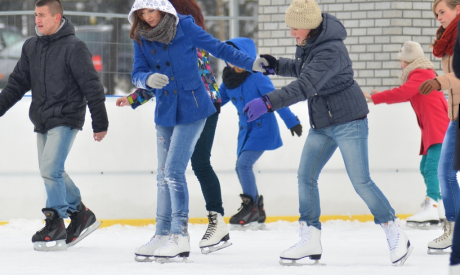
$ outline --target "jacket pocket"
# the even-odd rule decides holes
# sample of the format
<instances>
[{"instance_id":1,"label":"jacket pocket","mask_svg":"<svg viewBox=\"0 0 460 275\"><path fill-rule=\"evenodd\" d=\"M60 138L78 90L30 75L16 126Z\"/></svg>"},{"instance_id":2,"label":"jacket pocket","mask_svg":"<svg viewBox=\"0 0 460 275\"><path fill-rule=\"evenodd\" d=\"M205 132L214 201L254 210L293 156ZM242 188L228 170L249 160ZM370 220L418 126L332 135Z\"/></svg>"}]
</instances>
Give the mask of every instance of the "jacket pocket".
<instances>
[{"instance_id":1,"label":"jacket pocket","mask_svg":"<svg viewBox=\"0 0 460 275\"><path fill-rule=\"evenodd\" d=\"M200 107L196 96L195 93L196 90L199 89L201 85L205 85L202 82L202 80L197 78L192 78L194 79L190 79L190 80L183 83L183 87L186 93L191 93L194 101L198 109Z\"/></svg>"}]
</instances>

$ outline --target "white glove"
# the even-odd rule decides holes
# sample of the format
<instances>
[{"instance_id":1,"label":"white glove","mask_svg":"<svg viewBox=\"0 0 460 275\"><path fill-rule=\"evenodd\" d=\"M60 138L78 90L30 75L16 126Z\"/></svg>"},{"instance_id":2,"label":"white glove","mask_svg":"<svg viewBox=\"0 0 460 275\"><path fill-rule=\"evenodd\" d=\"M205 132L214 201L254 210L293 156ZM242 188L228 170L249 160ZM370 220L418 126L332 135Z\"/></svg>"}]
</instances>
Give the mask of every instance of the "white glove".
<instances>
[{"instance_id":1,"label":"white glove","mask_svg":"<svg viewBox=\"0 0 460 275\"><path fill-rule=\"evenodd\" d=\"M150 75L147 80L146 83L149 87L156 89L159 89L165 86L169 83L169 79L168 76L161 74L157 73L153 73L155 74Z\"/></svg>"},{"instance_id":2,"label":"white glove","mask_svg":"<svg viewBox=\"0 0 460 275\"><path fill-rule=\"evenodd\" d=\"M257 71L265 73L267 71L262 67L262 63L264 63L265 66L268 66L269 63L268 62L265 58L261 58L259 57L254 61L252 69L253 71Z\"/></svg>"}]
</instances>

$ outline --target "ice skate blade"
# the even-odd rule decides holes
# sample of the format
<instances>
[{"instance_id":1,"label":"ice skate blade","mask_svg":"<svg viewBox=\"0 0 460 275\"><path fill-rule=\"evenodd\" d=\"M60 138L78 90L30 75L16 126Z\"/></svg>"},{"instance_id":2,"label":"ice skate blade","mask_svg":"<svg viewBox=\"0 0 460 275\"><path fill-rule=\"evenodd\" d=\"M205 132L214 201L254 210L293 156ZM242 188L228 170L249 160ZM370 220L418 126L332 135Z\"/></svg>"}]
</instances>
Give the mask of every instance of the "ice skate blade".
<instances>
[{"instance_id":1,"label":"ice skate blade","mask_svg":"<svg viewBox=\"0 0 460 275\"><path fill-rule=\"evenodd\" d=\"M67 250L67 245L65 244L65 240L57 240L59 241L43 242L34 242L34 250L37 251L46 252L59 251L63 251Z\"/></svg>"},{"instance_id":2,"label":"ice skate blade","mask_svg":"<svg viewBox=\"0 0 460 275\"><path fill-rule=\"evenodd\" d=\"M405 261L407 260L411 253L413 249L413 246L410 246L408 249L408 250L405 256L404 256L398 261L394 263L395 264L393 265L398 267L404 265Z\"/></svg>"},{"instance_id":3,"label":"ice skate blade","mask_svg":"<svg viewBox=\"0 0 460 275\"><path fill-rule=\"evenodd\" d=\"M95 222L83 231L77 239L67 244L67 247L71 247L78 243L79 242L97 229L101 224L101 222L97 220Z\"/></svg>"},{"instance_id":4,"label":"ice skate blade","mask_svg":"<svg viewBox=\"0 0 460 275\"><path fill-rule=\"evenodd\" d=\"M141 255L135 254L135 258L134 256L135 261L140 262L151 262L156 261L153 255L149 256L151 255Z\"/></svg>"},{"instance_id":5,"label":"ice skate blade","mask_svg":"<svg viewBox=\"0 0 460 275\"><path fill-rule=\"evenodd\" d=\"M442 249L440 249L428 248L427 253L427 254L432 255L440 255L449 254L452 252L448 250L451 246L450 246Z\"/></svg>"},{"instance_id":6,"label":"ice skate blade","mask_svg":"<svg viewBox=\"0 0 460 275\"><path fill-rule=\"evenodd\" d=\"M303 266L307 265L312 266L325 266L326 264L318 262L320 261L318 260L314 260L314 263L299 263L295 262L298 260L294 260L280 259L279 263L283 266ZM292 261L290 262L283 262L285 261Z\"/></svg>"},{"instance_id":7,"label":"ice skate blade","mask_svg":"<svg viewBox=\"0 0 460 275\"><path fill-rule=\"evenodd\" d=\"M230 226L230 230L235 231L243 231L252 230L254 231L261 230L265 229L265 224L263 223L259 224L258 222L252 222L250 223L245 225L235 224L231 224Z\"/></svg>"},{"instance_id":8,"label":"ice skate blade","mask_svg":"<svg viewBox=\"0 0 460 275\"><path fill-rule=\"evenodd\" d=\"M193 263L193 261L191 261L187 258L189 257L183 257L182 259L170 258L163 258L155 257L155 259L154 261L161 264L170 263Z\"/></svg>"},{"instance_id":9,"label":"ice skate blade","mask_svg":"<svg viewBox=\"0 0 460 275\"><path fill-rule=\"evenodd\" d=\"M232 245L232 243L228 241L224 241L226 242L221 242L218 244L214 246L202 247L201 248L201 253L204 254L209 254L217 251L223 249Z\"/></svg>"},{"instance_id":10,"label":"ice skate blade","mask_svg":"<svg viewBox=\"0 0 460 275\"><path fill-rule=\"evenodd\" d=\"M407 223L406 221L406 227L411 228L417 229L426 230L438 229L442 227L442 222L436 221L418 222L412 222L408 221Z\"/></svg>"}]
</instances>

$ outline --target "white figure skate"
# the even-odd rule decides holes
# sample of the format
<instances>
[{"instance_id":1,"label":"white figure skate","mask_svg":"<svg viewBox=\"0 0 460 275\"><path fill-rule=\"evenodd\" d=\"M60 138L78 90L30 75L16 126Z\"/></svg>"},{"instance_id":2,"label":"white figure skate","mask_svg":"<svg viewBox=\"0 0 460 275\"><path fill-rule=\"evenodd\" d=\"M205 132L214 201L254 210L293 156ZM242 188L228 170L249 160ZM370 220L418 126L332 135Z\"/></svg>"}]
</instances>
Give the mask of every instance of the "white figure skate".
<instances>
[{"instance_id":1,"label":"white figure skate","mask_svg":"<svg viewBox=\"0 0 460 275\"><path fill-rule=\"evenodd\" d=\"M410 255L413 249L413 247L410 243L409 239L399 225L393 221L389 222L381 225L386 234L387 239L390 251L390 259L392 263L396 266L402 266Z\"/></svg>"},{"instance_id":2,"label":"white figure skate","mask_svg":"<svg viewBox=\"0 0 460 275\"><path fill-rule=\"evenodd\" d=\"M135 258L134 256L135 261L140 262L151 262L156 260L152 257L154 256L154 251L162 246L168 241L169 237L169 235L154 235L148 243L142 246L135 249Z\"/></svg>"},{"instance_id":3,"label":"white figure skate","mask_svg":"<svg viewBox=\"0 0 460 275\"><path fill-rule=\"evenodd\" d=\"M232 245L229 241L229 230L221 214L210 210L208 217L209 222L207 230L201 241L199 245L201 249L202 254L208 254L214 252Z\"/></svg>"},{"instance_id":4,"label":"white figure skate","mask_svg":"<svg viewBox=\"0 0 460 275\"><path fill-rule=\"evenodd\" d=\"M192 263L188 259L190 253L190 249L189 236L185 236L173 234L171 234L167 242L161 247L154 251L154 255L156 262L161 263ZM183 259L181 260L172 259L176 257L180 257Z\"/></svg>"},{"instance_id":5,"label":"white figure skate","mask_svg":"<svg viewBox=\"0 0 460 275\"><path fill-rule=\"evenodd\" d=\"M443 224L443 229L444 233L439 237L428 243L428 249L427 253L431 255L437 255L450 253L450 251L446 251L446 249L450 248L452 246L453 236L453 232L455 224L455 222L451 222L444 219Z\"/></svg>"},{"instance_id":6,"label":"white figure skate","mask_svg":"<svg viewBox=\"0 0 460 275\"><path fill-rule=\"evenodd\" d=\"M439 219L439 213L438 209L439 207L438 202L428 197L427 196L425 200L421 204L422 209L423 210L412 216L407 218L406 226L413 228L420 229L435 229L440 227L441 223Z\"/></svg>"}]
</instances>

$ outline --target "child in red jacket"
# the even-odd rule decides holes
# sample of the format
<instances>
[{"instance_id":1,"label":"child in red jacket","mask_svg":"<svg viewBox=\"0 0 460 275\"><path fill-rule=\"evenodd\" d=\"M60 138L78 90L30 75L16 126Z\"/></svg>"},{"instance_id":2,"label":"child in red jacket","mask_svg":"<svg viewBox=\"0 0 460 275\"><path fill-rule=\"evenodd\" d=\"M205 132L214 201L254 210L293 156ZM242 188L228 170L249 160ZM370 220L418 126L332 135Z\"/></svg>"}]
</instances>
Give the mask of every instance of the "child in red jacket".
<instances>
[{"instance_id":1,"label":"child in red jacket","mask_svg":"<svg viewBox=\"0 0 460 275\"><path fill-rule=\"evenodd\" d=\"M422 204L423 210L407 219L407 225L413 227L437 225L440 218L438 212L438 203L442 202L437 171L443 139L449 123L447 112L448 107L443 92L435 91L427 95L423 95L419 93L418 88L425 80L435 78L436 74L433 68L433 65L424 55L423 49L418 42L408 41L404 43L401 51L398 56L401 62L402 73L400 77L402 85L400 87L380 92L376 90L372 90L372 95L363 91L364 95L368 101L377 104L384 103L391 104L410 101L413 108L416 114L419 125L422 132L422 139L420 153L423 156L420 164L420 170L425 182L427 189L427 194L425 199Z\"/></svg>"}]
</instances>

